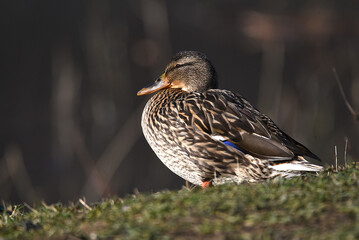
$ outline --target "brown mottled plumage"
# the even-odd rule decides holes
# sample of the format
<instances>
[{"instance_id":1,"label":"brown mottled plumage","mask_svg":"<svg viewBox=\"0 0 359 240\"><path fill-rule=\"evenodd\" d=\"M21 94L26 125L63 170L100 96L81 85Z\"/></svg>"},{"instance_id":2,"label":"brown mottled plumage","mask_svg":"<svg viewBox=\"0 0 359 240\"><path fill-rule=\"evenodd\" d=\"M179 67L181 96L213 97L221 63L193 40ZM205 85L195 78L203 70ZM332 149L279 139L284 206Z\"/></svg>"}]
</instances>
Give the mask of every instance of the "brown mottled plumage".
<instances>
[{"instance_id":1,"label":"brown mottled plumage","mask_svg":"<svg viewBox=\"0 0 359 240\"><path fill-rule=\"evenodd\" d=\"M221 184L227 182L254 182L277 177L291 177L298 176L307 171L321 171L322 167L308 162L304 156L320 160L319 158L302 145L280 130L271 119L257 110L244 98L227 90L215 89L217 82L215 69L204 54L193 51L185 51L175 55L167 67L164 74L151 85L139 91L138 95L142 95L157 92L147 103L143 112L142 121L142 127L146 139L154 151L164 164L175 173L193 184L207 186L209 182L213 184Z\"/></svg>"}]
</instances>

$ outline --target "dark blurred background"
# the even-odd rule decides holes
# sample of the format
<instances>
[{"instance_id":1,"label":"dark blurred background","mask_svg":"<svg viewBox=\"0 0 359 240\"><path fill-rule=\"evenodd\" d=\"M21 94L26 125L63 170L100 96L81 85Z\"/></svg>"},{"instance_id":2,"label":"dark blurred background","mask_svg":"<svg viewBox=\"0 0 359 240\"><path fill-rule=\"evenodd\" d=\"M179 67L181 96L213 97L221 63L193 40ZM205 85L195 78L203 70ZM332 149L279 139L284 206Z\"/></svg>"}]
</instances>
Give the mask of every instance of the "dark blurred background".
<instances>
[{"instance_id":1,"label":"dark blurred background","mask_svg":"<svg viewBox=\"0 0 359 240\"><path fill-rule=\"evenodd\" d=\"M334 0L214 1L115 0L51 1L45 0L25 1L0 1L0 199L12 203L44 201L48 203L74 201L83 196L89 201L96 201L104 197L131 194L137 188L140 192L182 188L184 181L169 171L154 154L143 137L140 125L141 112L148 97L137 97L136 92L159 76L174 53L181 50L197 50L207 54L215 66L219 75L220 87L239 93L272 118L286 132L307 146L327 164L334 164L334 147L337 146L339 163L343 165L345 142L348 138L348 160L358 159L359 128L346 106L331 69L336 68L348 100L355 110L359 110L359 2L355 0Z\"/></svg>"}]
</instances>

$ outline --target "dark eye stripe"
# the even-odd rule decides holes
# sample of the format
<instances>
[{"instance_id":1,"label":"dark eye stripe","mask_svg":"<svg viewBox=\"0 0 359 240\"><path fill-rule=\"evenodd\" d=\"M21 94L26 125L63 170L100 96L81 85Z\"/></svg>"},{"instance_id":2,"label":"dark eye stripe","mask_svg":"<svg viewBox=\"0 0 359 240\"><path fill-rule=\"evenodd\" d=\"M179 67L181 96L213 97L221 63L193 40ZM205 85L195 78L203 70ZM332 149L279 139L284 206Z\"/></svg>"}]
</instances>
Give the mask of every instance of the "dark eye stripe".
<instances>
[{"instance_id":1,"label":"dark eye stripe","mask_svg":"<svg viewBox=\"0 0 359 240\"><path fill-rule=\"evenodd\" d=\"M179 68L186 66L190 66L195 64L192 62L188 62L190 63L178 64L177 64L173 67L169 68L166 72L166 74L167 74L172 71Z\"/></svg>"}]
</instances>

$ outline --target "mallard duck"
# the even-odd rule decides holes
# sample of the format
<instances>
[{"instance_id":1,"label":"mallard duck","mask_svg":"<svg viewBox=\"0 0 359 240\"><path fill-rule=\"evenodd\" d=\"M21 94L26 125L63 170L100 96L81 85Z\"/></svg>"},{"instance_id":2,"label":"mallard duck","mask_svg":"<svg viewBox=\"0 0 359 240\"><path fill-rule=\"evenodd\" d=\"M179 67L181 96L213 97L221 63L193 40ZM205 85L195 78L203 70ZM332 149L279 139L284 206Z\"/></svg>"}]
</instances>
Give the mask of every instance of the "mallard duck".
<instances>
[{"instance_id":1,"label":"mallard duck","mask_svg":"<svg viewBox=\"0 0 359 240\"><path fill-rule=\"evenodd\" d=\"M302 175L303 172L316 172L321 171L323 167L309 162L305 157L320 160L316 155L282 131L270 118L256 109L243 97L230 91L217 89L217 75L214 67L205 55L196 51L183 51L178 53L173 57L163 73L155 82L140 90L136 95L143 95L155 93L147 103L143 111L141 124L144 135L149 144L160 160L174 173L193 184L204 187L231 182L239 183L246 182L257 182L280 177L289 178Z\"/></svg>"}]
</instances>

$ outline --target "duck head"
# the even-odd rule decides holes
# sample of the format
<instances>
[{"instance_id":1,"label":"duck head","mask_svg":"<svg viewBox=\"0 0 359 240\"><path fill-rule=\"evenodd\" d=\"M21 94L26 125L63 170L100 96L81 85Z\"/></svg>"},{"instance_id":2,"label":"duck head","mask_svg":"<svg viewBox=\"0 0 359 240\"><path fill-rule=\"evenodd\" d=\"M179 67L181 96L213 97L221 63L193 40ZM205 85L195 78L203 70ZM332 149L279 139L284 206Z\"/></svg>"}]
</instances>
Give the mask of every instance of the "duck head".
<instances>
[{"instance_id":1,"label":"duck head","mask_svg":"<svg viewBox=\"0 0 359 240\"><path fill-rule=\"evenodd\" d=\"M172 58L170 63L167 66L164 73L154 82L140 90L136 95L143 95L150 94L159 90L167 88L173 88L180 89L187 92L195 92L193 91L201 92L205 91L209 89L217 87L217 77L216 72L213 66L206 56L200 52L194 51L183 51L178 53Z\"/></svg>"}]
</instances>

